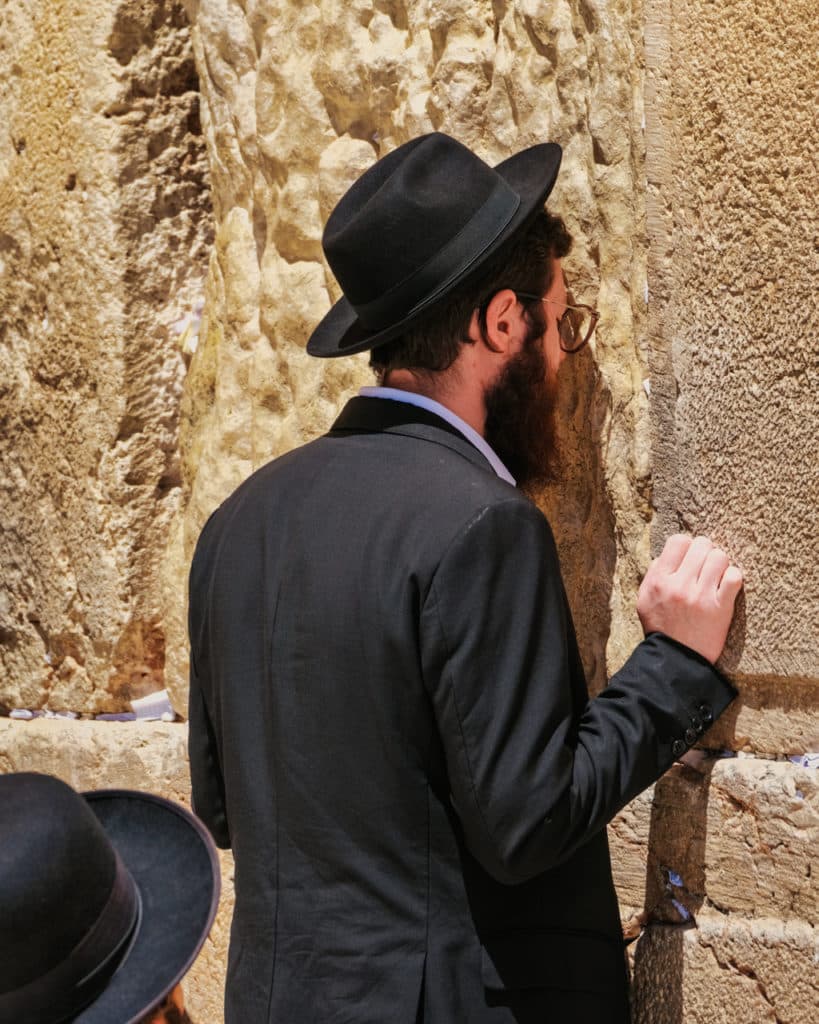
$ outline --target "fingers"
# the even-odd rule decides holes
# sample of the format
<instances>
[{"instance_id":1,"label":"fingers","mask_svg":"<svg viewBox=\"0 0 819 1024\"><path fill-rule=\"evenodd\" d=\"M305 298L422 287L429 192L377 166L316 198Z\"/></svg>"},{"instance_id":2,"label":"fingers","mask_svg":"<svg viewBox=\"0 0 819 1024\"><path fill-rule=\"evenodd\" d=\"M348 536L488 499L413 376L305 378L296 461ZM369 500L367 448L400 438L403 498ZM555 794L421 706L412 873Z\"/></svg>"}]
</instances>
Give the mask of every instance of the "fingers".
<instances>
[{"instance_id":1,"label":"fingers","mask_svg":"<svg viewBox=\"0 0 819 1024\"><path fill-rule=\"evenodd\" d=\"M677 571L677 575L686 582L694 583L699 580L707 559L715 547L708 537L698 536L692 540Z\"/></svg>"},{"instance_id":2,"label":"fingers","mask_svg":"<svg viewBox=\"0 0 819 1024\"><path fill-rule=\"evenodd\" d=\"M722 577L718 590L718 597L720 601L729 601L733 603L743 585L743 575L740 569L733 565L729 565L726 569Z\"/></svg>"},{"instance_id":3,"label":"fingers","mask_svg":"<svg viewBox=\"0 0 819 1024\"><path fill-rule=\"evenodd\" d=\"M668 537L661 553L655 561L657 568L669 573L675 572L680 566L692 542L692 538L684 534L679 534Z\"/></svg>"},{"instance_id":4,"label":"fingers","mask_svg":"<svg viewBox=\"0 0 819 1024\"><path fill-rule=\"evenodd\" d=\"M697 583L702 587L717 590L722 588L721 597L735 597L742 584L742 574L737 568L732 566L726 553L705 536L691 537L682 533L668 538L661 554L654 562L656 569L675 574L682 582Z\"/></svg>"},{"instance_id":5,"label":"fingers","mask_svg":"<svg viewBox=\"0 0 819 1024\"><path fill-rule=\"evenodd\" d=\"M730 561L725 552L716 547L712 547L705 559L699 574L699 582L704 587L717 590L723 578L724 574L730 565Z\"/></svg>"}]
</instances>

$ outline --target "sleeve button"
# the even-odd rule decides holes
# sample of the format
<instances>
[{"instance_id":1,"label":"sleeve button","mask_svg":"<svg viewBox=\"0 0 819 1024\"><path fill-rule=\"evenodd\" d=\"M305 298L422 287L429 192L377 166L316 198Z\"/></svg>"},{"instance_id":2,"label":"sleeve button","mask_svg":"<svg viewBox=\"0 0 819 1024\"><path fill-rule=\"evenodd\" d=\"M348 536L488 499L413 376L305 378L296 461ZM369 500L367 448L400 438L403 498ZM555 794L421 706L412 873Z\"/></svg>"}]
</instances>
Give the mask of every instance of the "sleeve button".
<instances>
[{"instance_id":1,"label":"sleeve button","mask_svg":"<svg viewBox=\"0 0 819 1024\"><path fill-rule=\"evenodd\" d=\"M698 709L698 714L704 723L709 724L713 721L713 713L711 707L706 703L702 703Z\"/></svg>"},{"instance_id":2,"label":"sleeve button","mask_svg":"<svg viewBox=\"0 0 819 1024\"><path fill-rule=\"evenodd\" d=\"M673 757L677 759L685 753L686 749L685 743L679 739L675 739L671 745L671 752Z\"/></svg>"},{"instance_id":3,"label":"sleeve button","mask_svg":"<svg viewBox=\"0 0 819 1024\"><path fill-rule=\"evenodd\" d=\"M696 741L698 737L698 731L692 727L689 727L685 732L685 742L689 747L693 745Z\"/></svg>"}]
</instances>

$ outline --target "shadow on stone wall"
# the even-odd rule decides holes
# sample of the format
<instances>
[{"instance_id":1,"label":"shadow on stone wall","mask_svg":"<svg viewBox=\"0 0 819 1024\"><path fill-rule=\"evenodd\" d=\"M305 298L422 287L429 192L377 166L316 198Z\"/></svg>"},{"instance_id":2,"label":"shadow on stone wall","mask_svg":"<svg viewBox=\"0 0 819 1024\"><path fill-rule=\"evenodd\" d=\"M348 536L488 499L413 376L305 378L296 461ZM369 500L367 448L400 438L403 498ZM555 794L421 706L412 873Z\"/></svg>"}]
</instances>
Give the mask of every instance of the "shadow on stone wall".
<instances>
[{"instance_id":1,"label":"shadow on stone wall","mask_svg":"<svg viewBox=\"0 0 819 1024\"><path fill-rule=\"evenodd\" d=\"M616 562L614 519L605 474L604 432L612 399L595 362L594 353L587 347L565 359L558 374L558 438L561 472L559 480L534 497L547 516L554 532L589 688L592 693L598 693L607 682L606 649L611 623L610 605Z\"/></svg>"},{"instance_id":2,"label":"shadow on stone wall","mask_svg":"<svg viewBox=\"0 0 819 1024\"><path fill-rule=\"evenodd\" d=\"M673 766L655 785L650 821L644 907L648 926L638 941L633 960L632 993L634 1024L685 1024L683 1014L683 930L696 926L696 918L705 901L706 889L705 859L710 781L714 761L704 761L698 770L679 764ZM651 925L675 925L679 927L663 929L663 941L661 946Z\"/></svg>"},{"instance_id":3,"label":"shadow on stone wall","mask_svg":"<svg viewBox=\"0 0 819 1024\"><path fill-rule=\"evenodd\" d=\"M632 1024L685 1024L683 1017L683 984L682 973L683 951L683 928L671 930L671 935L661 937L650 929L645 932L638 943L634 959L631 994L632 1010Z\"/></svg>"}]
</instances>

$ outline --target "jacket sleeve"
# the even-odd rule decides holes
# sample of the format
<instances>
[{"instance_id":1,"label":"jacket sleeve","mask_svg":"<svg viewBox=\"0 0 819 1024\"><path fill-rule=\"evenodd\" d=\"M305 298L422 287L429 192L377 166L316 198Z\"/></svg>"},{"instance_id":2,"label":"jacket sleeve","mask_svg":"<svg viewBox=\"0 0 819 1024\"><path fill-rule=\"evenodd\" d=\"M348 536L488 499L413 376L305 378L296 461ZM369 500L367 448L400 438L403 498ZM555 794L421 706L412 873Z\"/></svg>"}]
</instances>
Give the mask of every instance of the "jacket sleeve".
<instances>
[{"instance_id":1,"label":"jacket sleeve","mask_svg":"<svg viewBox=\"0 0 819 1024\"><path fill-rule=\"evenodd\" d=\"M689 747L734 698L735 692L703 657L660 634L649 634L601 694L591 701L572 684L571 628L554 543L548 523L534 505L512 500L482 510L458 533L439 564L425 598L421 616L422 665L445 750L452 798L472 853L498 881L519 883L558 864L609 822L619 809L655 780Z\"/></svg>"},{"instance_id":2,"label":"jacket sleeve","mask_svg":"<svg viewBox=\"0 0 819 1024\"><path fill-rule=\"evenodd\" d=\"M230 848L231 842L225 804L224 783L213 726L195 667L192 653L191 658L189 697L189 721L188 746L192 791L192 807L211 833L217 846L224 849Z\"/></svg>"}]
</instances>

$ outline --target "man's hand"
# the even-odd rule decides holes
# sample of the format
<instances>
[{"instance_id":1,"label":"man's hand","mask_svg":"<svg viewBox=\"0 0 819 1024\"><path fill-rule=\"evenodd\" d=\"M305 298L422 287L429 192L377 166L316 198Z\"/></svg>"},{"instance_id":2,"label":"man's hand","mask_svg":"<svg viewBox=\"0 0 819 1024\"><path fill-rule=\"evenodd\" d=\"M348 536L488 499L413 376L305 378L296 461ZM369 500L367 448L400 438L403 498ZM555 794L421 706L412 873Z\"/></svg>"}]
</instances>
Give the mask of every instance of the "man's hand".
<instances>
[{"instance_id":1,"label":"man's hand","mask_svg":"<svg viewBox=\"0 0 819 1024\"><path fill-rule=\"evenodd\" d=\"M651 563L638 593L637 610L645 632L659 631L696 651L712 663L716 662L723 649L733 614L735 601L743 582L742 572L731 563L727 555L704 536L693 538L686 535L676 535L669 537L660 556Z\"/></svg>"}]
</instances>

